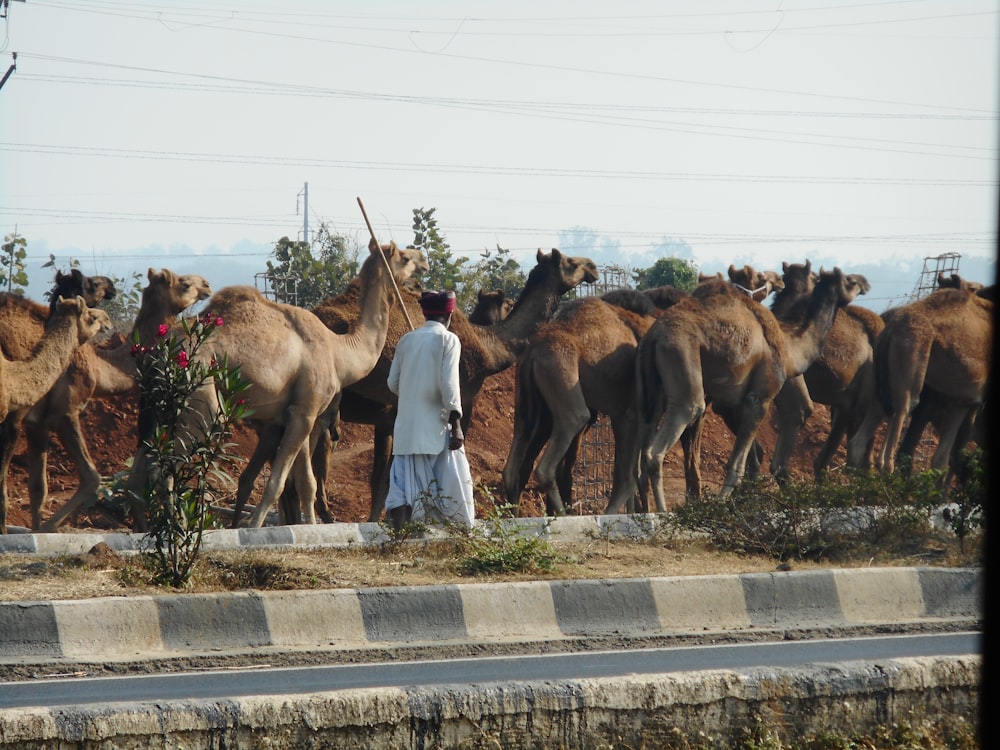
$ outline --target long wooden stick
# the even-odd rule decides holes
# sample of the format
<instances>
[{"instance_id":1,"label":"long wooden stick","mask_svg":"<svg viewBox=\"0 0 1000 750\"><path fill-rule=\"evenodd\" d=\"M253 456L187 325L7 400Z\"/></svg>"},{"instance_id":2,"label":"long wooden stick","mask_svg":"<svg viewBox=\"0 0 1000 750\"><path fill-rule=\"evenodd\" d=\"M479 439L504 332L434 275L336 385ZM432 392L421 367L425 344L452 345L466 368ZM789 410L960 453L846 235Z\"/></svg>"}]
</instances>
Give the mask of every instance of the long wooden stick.
<instances>
[{"instance_id":1,"label":"long wooden stick","mask_svg":"<svg viewBox=\"0 0 1000 750\"><path fill-rule=\"evenodd\" d=\"M357 197L357 201L372 239L379 248L378 252L384 263L405 319L411 331L415 329L410 317L399 288L388 261L381 249L360 197Z\"/></svg>"}]
</instances>

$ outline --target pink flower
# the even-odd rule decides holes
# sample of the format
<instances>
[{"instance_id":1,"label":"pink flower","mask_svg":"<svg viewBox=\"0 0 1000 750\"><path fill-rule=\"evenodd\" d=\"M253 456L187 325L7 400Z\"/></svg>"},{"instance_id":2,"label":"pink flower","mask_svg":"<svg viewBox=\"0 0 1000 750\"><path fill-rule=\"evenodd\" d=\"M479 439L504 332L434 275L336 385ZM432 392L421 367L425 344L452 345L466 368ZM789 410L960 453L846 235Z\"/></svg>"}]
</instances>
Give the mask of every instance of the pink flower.
<instances>
[{"instance_id":1,"label":"pink flower","mask_svg":"<svg viewBox=\"0 0 1000 750\"><path fill-rule=\"evenodd\" d=\"M183 368L187 368L188 364L189 364L188 355L185 350L181 350L177 355L177 363L179 367Z\"/></svg>"},{"instance_id":2,"label":"pink flower","mask_svg":"<svg viewBox=\"0 0 1000 750\"><path fill-rule=\"evenodd\" d=\"M158 337L162 338L166 336L169 332L169 328L168 324L160 324L158 328Z\"/></svg>"},{"instance_id":3,"label":"pink flower","mask_svg":"<svg viewBox=\"0 0 1000 750\"><path fill-rule=\"evenodd\" d=\"M220 316L215 319L215 326L218 327L222 327L224 322L222 317Z\"/></svg>"}]
</instances>

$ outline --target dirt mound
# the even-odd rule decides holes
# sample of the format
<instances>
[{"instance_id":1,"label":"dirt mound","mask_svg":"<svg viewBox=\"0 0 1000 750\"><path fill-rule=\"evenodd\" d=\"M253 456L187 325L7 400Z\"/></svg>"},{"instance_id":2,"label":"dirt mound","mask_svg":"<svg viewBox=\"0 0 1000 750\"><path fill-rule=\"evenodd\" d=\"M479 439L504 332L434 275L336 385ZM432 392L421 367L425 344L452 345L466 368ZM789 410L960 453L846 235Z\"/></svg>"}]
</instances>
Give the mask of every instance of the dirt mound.
<instances>
[{"instance_id":1,"label":"dirt mound","mask_svg":"<svg viewBox=\"0 0 1000 750\"><path fill-rule=\"evenodd\" d=\"M477 404L466 444L475 482L487 488L496 500L503 500L501 474L512 436L514 368L487 379ZM343 522L364 522L369 514L369 479L373 448L373 429L365 425L344 424L327 487L335 520ZM136 420L135 393L120 397L94 400L84 413L83 425L91 454L102 474L107 477L126 470L126 461L133 456L136 444ZM718 489L724 476L724 468L732 443L732 435L720 419L710 411L704 429L702 462L705 489ZM828 410L819 404L803 430L791 464L792 476L805 479L812 476L811 462L829 431ZM78 482L74 466L54 438L49 460L50 501L45 517L73 494ZM8 524L30 527L30 513L27 494L24 438L18 443L8 482L10 501ZM121 527L121 519L97 506L80 511L68 523L75 528L113 529ZM683 471L679 446L667 456L664 473L668 494L678 498L683 495ZM521 515L540 515L544 507L531 482L520 504ZM235 436L237 455L248 457L257 438L250 429L239 428ZM768 461L773 451L776 434L773 417L757 433ZM580 512L597 513L603 509L603 500L580 500ZM843 463L843 448L834 460ZM479 503L488 502L484 494L479 492ZM257 498L263 483L263 477L258 479Z\"/></svg>"}]
</instances>

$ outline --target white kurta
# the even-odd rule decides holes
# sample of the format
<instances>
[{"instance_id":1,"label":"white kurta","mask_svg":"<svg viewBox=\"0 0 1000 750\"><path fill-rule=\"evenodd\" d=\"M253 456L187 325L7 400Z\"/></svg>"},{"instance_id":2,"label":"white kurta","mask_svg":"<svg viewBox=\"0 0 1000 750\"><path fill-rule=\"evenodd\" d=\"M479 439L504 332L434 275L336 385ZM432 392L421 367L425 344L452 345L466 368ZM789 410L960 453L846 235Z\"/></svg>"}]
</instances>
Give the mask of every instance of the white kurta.
<instances>
[{"instance_id":1,"label":"white kurta","mask_svg":"<svg viewBox=\"0 0 1000 750\"><path fill-rule=\"evenodd\" d=\"M448 448L450 436L448 417L452 410L461 414L459 375L460 340L443 325L434 321L427 321L424 326L403 336L397 344L387 384L400 397L394 431L393 459L390 471L390 487L385 507L388 511L408 504L412 507L411 520L417 522L452 522L471 526L474 519L473 484L464 448L453 451Z\"/></svg>"},{"instance_id":2,"label":"white kurta","mask_svg":"<svg viewBox=\"0 0 1000 750\"><path fill-rule=\"evenodd\" d=\"M442 324L435 321L427 321L423 326L401 337L396 347L387 382L389 389L398 396L398 407L393 436L393 455L420 454L436 455L441 451L444 437L449 434L448 416L452 410L462 414L459 378L460 340Z\"/></svg>"}]
</instances>

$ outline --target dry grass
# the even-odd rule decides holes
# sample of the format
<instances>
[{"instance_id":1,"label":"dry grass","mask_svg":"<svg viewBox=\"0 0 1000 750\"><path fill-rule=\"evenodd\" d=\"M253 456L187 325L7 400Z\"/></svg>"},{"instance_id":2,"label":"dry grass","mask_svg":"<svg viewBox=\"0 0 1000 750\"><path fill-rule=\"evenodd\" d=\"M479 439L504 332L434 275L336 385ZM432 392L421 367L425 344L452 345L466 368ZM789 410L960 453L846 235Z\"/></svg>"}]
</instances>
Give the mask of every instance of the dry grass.
<instances>
[{"instance_id":1,"label":"dry grass","mask_svg":"<svg viewBox=\"0 0 1000 750\"><path fill-rule=\"evenodd\" d=\"M183 592L356 588L507 581L589 579L756 573L776 570L775 559L722 553L704 542L687 540L617 541L595 539L552 544L558 557L552 569L535 569L524 572L470 576L460 574L458 543L453 541L395 544L380 549L279 549L205 553L200 557L190 586ZM179 593L151 584L151 576L138 556L121 556L101 545L89 554L40 558L9 554L0 556L0 601L29 601ZM940 541L933 557L923 553L824 564L809 562L794 562L794 570L814 570L836 567L929 565L954 566L978 564L978 549L961 555L956 548L940 549Z\"/></svg>"}]
</instances>

